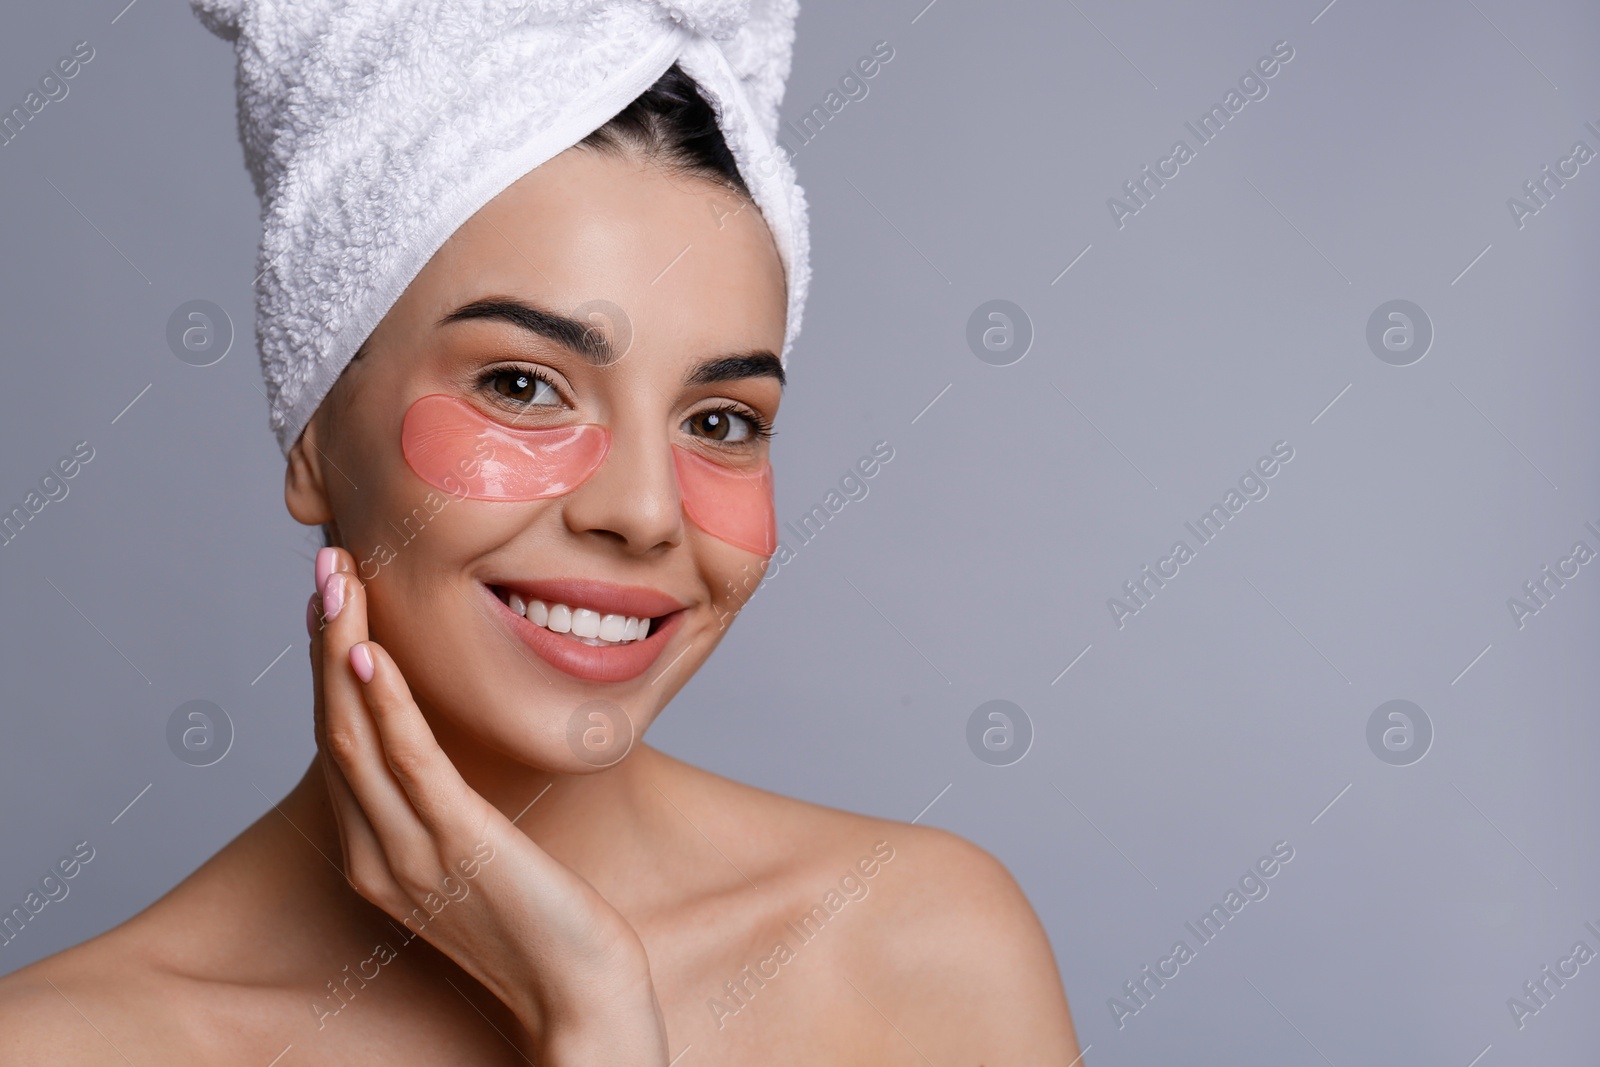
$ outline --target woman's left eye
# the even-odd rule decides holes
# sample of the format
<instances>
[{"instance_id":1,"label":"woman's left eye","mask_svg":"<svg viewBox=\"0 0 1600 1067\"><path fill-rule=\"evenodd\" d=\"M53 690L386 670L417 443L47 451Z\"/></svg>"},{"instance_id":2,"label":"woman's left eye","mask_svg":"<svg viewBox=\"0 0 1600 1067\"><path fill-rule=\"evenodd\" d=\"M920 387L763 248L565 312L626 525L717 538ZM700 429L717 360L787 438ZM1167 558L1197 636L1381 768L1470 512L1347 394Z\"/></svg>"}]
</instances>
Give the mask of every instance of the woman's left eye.
<instances>
[{"instance_id":1,"label":"woman's left eye","mask_svg":"<svg viewBox=\"0 0 1600 1067\"><path fill-rule=\"evenodd\" d=\"M560 404L560 397L552 383L542 376L530 371L516 368L507 368L493 371L487 378L485 384L491 385L498 394L522 406L547 405L553 403Z\"/></svg>"},{"instance_id":2,"label":"woman's left eye","mask_svg":"<svg viewBox=\"0 0 1600 1067\"><path fill-rule=\"evenodd\" d=\"M732 408L719 408L701 412L689 417L684 425L699 435L712 440L736 444L747 444L758 438L765 438L771 436L771 431L762 421Z\"/></svg>"}]
</instances>

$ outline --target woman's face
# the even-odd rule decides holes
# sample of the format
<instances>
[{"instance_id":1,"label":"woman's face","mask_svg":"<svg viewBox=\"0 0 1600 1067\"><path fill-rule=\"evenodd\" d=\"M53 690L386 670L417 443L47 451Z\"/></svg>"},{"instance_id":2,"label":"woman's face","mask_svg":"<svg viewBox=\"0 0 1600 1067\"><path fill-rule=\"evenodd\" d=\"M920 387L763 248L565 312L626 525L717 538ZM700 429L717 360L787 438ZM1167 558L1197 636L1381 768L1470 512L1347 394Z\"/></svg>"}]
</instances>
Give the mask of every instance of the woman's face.
<instances>
[{"instance_id":1,"label":"woman's face","mask_svg":"<svg viewBox=\"0 0 1600 1067\"><path fill-rule=\"evenodd\" d=\"M763 572L771 550L712 534L685 513L684 494L703 509L716 500L681 492L678 471L685 462L735 490L753 484L769 454L761 429L778 415L786 305L783 267L763 218L749 201L707 180L671 173L648 161L574 148L529 173L477 212L432 258L376 328L364 356L350 364L291 453L286 492L290 511L304 524L332 522L368 590L371 635L395 657L442 743L461 759L489 749L529 765L571 772L608 764L620 755L621 707L636 738L713 650ZM604 456L573 489L538 499L490 500L467 494L470 477L442 481L414 453L423 405L407 426L407 413L419 399L441 394L465 403L456 413L519 432L600 425L610 437ZM542 589L546 603L655 620L646 642L604 648L512 615L512 592L529 601ZM457 313L492 300L501 311Z\"/></svg>"}]
</instances>

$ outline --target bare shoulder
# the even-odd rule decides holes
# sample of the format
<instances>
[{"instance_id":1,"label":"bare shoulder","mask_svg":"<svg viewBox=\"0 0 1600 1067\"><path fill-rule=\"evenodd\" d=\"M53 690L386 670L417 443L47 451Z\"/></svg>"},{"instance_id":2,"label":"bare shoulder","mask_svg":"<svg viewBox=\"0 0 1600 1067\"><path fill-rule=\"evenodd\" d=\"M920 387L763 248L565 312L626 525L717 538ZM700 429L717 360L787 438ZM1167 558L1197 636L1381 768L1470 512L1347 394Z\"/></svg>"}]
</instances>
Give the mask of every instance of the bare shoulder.
<instances>
[{"instance_id":1,"label":"bare shoulder","mask_svg":"<svg viewBox=\"0 0 1600 1067\"><path fill-rule=\"evenodd\" d=\"M48 975L25 975L19 972L0 979L0 1065L7 1067L52 1063L71 1065L109 1064L118 1061L118 1053L79 1018L68 998Z\"/></svg>"},{"instance_id":2,"label":"bare shoulder","mask_svg":"<svg viewBox=\"0 0 1600 1067\"><path fill-rule=\"evenodd\" d=\"M999 860L979 846L946 830L871 819L893 854L875 882L881 905L850 956L850 965L858 970L857 992L909 1039L939 1049L950 1062L1068 1062L1079 1053L1057 963L1042 923L1015 878Z\"/></svg>"},{"instance_id":3,"label":"bare shoulder","mask_svg":"<svg viewBox=\"0 0 1600 1067\"><path fill-rule=\"evenodd\" d=\"M838 929L825 956L844 990L873 1022L887 1018L913 1045L938 1047L951 1062L1070 1062L1078 1051L1057 964L1044 928L1015 878L995 856L962 837L939 829L863 815L801 801L719 778L716 785L730 838L747 844L752 878L784 903L786 939L810 945L823 929Z\"/></svg>"},{"instance_id":4,"label":"bare shoulder","mask_svg":"<svg viewBox=\"0 0 1600 1067\"><path fill-rule=\"evenodd\" d=\"M0 1067L52 1064L83 1067L155 1060L176 1065L191 1061L179 1052L186 1042L181 1021L170 1014L171 999L162 973L143 959L130 938L114 930L0 978Z\"/></svg>"}]
</instances>

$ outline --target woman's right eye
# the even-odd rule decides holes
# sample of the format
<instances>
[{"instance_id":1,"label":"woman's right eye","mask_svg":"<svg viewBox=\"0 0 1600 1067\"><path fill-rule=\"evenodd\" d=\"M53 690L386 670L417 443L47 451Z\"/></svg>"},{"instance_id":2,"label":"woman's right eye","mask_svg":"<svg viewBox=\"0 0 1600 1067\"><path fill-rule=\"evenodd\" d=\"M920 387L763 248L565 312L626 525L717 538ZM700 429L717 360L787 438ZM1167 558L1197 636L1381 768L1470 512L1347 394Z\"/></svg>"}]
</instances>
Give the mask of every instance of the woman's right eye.
<instances>
[{"instance_id":1,"label":"woman's right eye","mask_svg":"<svg viewBox=\"0 0 1600 1067\"><path fill-rule=\"evenodd\" d=\"M497 393L521 406L559 405L561 401L560 394L548 379L534 371L518 368L504 368L488 374L485 384L491 385Z\"/></svg>"}]
</instances>

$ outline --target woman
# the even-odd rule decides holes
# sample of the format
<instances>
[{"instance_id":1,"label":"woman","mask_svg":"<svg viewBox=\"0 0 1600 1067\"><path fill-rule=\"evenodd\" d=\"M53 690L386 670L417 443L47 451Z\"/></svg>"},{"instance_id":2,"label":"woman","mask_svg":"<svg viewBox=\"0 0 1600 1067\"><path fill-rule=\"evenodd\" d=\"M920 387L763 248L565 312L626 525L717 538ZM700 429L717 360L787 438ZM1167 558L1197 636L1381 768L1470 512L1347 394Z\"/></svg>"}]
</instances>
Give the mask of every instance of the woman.
<instances>
[{"instance_id":1,"label":"woman","mask_svg":"<svg viewBox=\"0 0 1600 1067\"><path fill-rule=\"evenodd\" d=\"M744 601L743 571L772 555L768 439L780 402L791 304L784 259L695 81L676 65L615 118L506 187L450 236L388 309L289 447L285 497L296 520L325 529L309 611L317 758L291 793L167 895L119 927L0 980L0 1063L75 1063L1004 1064L1072 1063L1079 1050L1045 933L1010 875L987 853L945 832L799 803L691 767L641 743L648 726L715 648Z\"/></svg>"}]
</instances>

